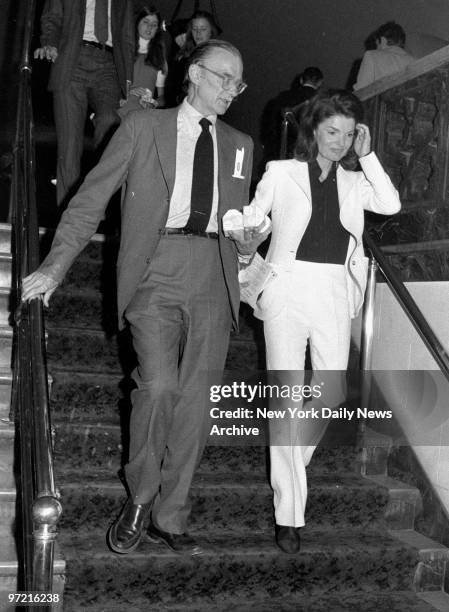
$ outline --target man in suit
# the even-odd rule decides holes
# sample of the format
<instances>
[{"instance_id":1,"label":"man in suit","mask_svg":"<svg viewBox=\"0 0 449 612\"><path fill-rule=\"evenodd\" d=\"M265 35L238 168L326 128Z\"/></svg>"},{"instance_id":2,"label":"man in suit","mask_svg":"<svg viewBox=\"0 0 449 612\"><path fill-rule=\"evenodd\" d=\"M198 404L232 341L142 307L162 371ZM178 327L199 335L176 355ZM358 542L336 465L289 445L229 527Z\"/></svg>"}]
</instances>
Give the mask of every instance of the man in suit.
<instances>
[{"instance_id":1,"label":"man in suit","mask_svg":"<svg viewBox=\"0 0 449 612\"><path fill-rule=\"evenodd\" d=\"M116 110L121 96L126 97L127 81L131 81L135 47L134 36L134 24L131 0L59 0L46 0L41 19L41 47L35 51L35 58L46 59L53 62L48 89L53 92L54 115L58 148L57 171L57 205L64 204L73 191L80 176L86 118L89 106L94 112L94 148L98 147L114 125L118 124L119 120Z\"/></svg>"},{"instance_id":2,"label":"man in suit","mask_svg":"<svg viewBox=\"0 0 449 612\"><path fill-rule=\"evenodd\" d=\"M109 531L108 540L113 551L127 553L136 547L141 537L144 522L151 510L149 537L181 553L198 554L202 549L186 532L189 488L209 432L207 371L223 371L231 326L238 324L239 290L237 274L238 255L246 258L267 235L261 233L247 242L236 242L224 236L221 219L227 210L241 207L247 203L251 176L253 143L251 139L217 119L244 88L242 59L237 49L225 41L212 40L194 49L188 69L188 96L177 109L131 112L114 135L99 164L89 175L63 215L49 254L36 272L24 279L22 300L26 300L43 294L45 304L75 258L95 231L111 194L126 182L122 214L122 232L118 263L118 306L120 321L125 317L130 327L138 364L133 376L137 386L132 395L133 405L130 428L130 458L125 470L130 495L121 513Z\"/></svg>"},{"instance_id":3,"label":"man in suit","mask_svg":"<svg viewBox=\"0 0 449 612\"><path fill-rule=\"evenodd\" d=\"M319 68L311 66L304 69L302 73L295 76L289 90L282 91L272 100L268 104L264 113L263 139L264 141L264 161L270 161L274 159L279 159L281 146L282 126L285 111L290 110L294 113L296 119L299 119L299 109L300 105L315 95L323 83L323 73ZM288 158L293 156L296 137L295 130L289 129L286 155Z\"/></svg>"}]
</instances>

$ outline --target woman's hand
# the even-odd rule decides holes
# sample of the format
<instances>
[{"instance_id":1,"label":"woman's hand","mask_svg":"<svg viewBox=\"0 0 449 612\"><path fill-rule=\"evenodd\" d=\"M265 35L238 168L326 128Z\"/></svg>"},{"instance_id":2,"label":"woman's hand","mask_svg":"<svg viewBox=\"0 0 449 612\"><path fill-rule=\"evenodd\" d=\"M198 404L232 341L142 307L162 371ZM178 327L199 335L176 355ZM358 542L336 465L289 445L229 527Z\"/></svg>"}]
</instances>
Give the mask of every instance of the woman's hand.
<instances>
[{"instance_id":1,"label":"woman's hand","mask_svg":"<svg viewBox=\"0 0 449 612\"><path fill-rule=\"evenodd\" d=\"M354 141L354 150L359 158L364 156L370 153L371 149L371 138L369 129L367 125L361 123L357 123L355 127L356 127L356 135Z\"/></svg>"}]
</instances>

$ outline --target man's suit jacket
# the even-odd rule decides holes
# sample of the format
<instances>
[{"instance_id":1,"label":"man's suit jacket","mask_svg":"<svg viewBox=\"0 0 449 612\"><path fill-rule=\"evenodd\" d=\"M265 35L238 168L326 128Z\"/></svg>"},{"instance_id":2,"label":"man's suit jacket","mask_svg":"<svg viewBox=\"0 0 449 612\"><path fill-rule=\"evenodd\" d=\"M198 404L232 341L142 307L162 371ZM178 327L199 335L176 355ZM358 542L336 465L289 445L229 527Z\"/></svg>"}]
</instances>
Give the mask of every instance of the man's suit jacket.
<instances>
[{"instance_id":1,"label":"man's suit jacket","mask_svg":"<svg viewBox=\"0 0 449 612\"><path fill-rule=\"evenodd\" d=\"M132 112L126 117L108 145L99 163L88 175L61 218L50 252L41 266L41 271L60 282L73 261L95 232L111 196L126 181L122 210L121 242L117 265L118 283L118 303L119 325L123 325L122 317L160 240L159 229L165 227L175 180L178 108L154 111L146 110ZM250 137L217 120L216 127L218 158L218 177L219 199L218 205L219 249L235 326L238 322L239 296L237 252L234 242L224 236L222 229L222 217L227 210L234 208L239 209L248 203L252 164L253 143ZM235 173L236 149L244 149L243 164L240 172Z\"/></svg>"},{"instance_id":2,"label":"man's suit jacket","mask_svg":"<svg viewBox=\"0 0 449 612\"><path fill-rule=\"evenodd\" d=\"M55 46L58 51L58 57L52 66L49 83L49 90L63 89L67 87L77 64L83 37L86 9L86 0L46 0L41 19L41 46L48 45ZM111 25L114 61L123 95L126 96L126 80L131 81L135 49L134 32L134 20L131 0L111 0Z\"/></svg>"},{"instance_id":3,"label":"man's suit jacket","mask_svg":"<svg viewBox=\"0 0 449 612\"><path fill-rule=\"evenodd\" d=\"M345 265L350 313L352 317L356 316L363 302L367 275L366 259L364 255L362 240L364 224L364 209L382 214L392 214L398 212L401 206L398 193L383 169L375 153L371 153L359 159L362 172L347 171L339 165L337 171L337 186L340 209L340 221L350 234L348 249ZM294 159L270 162L267 166L267 170L259 183L251 206L256 205L266 214L271 211L272 219L272 236L266 260L272 264L287 267L296 257L297 248L303 236L311 217L312 203L308 164ZM257 318L266 319L276 314L262 295L259 308L256 312Z\"/></svg>"}]
</instances>

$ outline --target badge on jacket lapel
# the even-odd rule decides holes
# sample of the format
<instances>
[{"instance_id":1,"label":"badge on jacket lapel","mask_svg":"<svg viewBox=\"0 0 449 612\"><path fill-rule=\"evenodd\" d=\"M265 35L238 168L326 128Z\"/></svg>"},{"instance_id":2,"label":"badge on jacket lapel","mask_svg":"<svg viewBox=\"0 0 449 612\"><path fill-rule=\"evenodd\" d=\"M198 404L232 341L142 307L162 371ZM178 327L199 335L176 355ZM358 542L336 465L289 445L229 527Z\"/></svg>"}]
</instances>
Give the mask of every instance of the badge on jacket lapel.
<instances>
[{"instance_id":1,"label":"badge on jacket lapel","mask_svg":"<svg viewBox=\"0 0 449 612\"><path fill-rule=\"evenodd\" d=\"M232 176L234 178L242 179L246 178L242 175L243 162L244 158L244 147L240 148L242 149L236 149L234 172Z\"/></svg>"}]
</instances>

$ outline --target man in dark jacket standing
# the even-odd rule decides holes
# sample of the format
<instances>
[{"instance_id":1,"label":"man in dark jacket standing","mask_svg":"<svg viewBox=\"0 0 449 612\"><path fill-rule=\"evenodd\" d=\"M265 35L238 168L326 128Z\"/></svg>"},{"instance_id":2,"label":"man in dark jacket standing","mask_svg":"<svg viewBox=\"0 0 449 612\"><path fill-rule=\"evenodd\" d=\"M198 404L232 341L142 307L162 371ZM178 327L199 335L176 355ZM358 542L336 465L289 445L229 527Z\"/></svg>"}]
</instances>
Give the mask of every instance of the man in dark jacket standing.
<instances>
[{"instance_id":1,"label":"man in dark jacket standing","mask_svg":"<svg viewBox=\"0 0 449 612\"><path fill-rule=\"evenodd\" d=\"M119 121L116 111L121 96L126 97L127 81L132 80L132 73L134 49L134 26L131 0L46 0L41 19L41 47L35 51L35 58L46 59L53 62L48 89L53 92L54 112L58 149L57 172L57 204L62 205L77 185L80 176L85 124L89 107L94 111L94 146L98 147L112 127Z\"/></svg>"},{"instance_id":2,"label":"man in dark jacket standing","mask_svg":"<svg viewBox=\"0 0 449 612\"><path fill-rule=\"evenodd\" d=\"M282 91L272 100L267 105L264 115L264 123L262 137L265 151L264 160L266 162L275 159L279 159L281 146L281 133L284 114L286 110L293 110L295 116L298 120L298 110L300 105L315 95L322 84L323 80L323 74L319 68L315 67L307 67L301 74L297 75L293 80L289 90ZM287 147L287 157L292 157L294 146L296 139L296 133L290 129Z\"/></svg>"}]
</instances>

